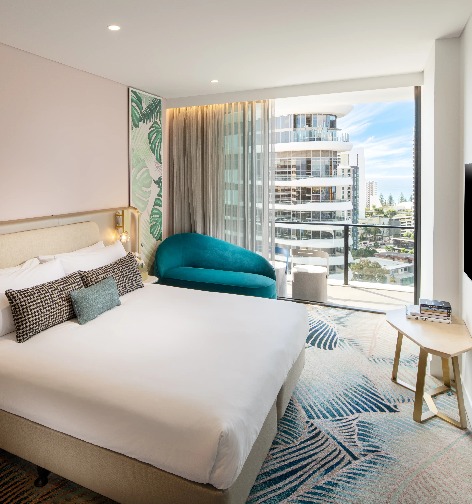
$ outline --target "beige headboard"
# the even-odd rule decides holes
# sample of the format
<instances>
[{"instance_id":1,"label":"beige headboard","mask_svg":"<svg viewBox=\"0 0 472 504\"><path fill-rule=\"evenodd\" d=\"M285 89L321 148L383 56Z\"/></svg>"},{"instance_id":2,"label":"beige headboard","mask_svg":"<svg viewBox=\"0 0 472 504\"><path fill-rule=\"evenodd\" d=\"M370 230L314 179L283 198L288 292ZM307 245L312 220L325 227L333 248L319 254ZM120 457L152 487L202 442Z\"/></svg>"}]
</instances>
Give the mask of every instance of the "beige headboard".
<instances>
[{"instance_id":1,"label":"beige headboard","mask_svg":"<svg viewBox=\"0 0 472 504\"><path fill-rule=\"evenodd\" d=\"M17 265L33 257L71 251L88 246L100 241L100 233L98 225L94 222L83 222L72 224L18 232L0 235L0 268L4 268Z\"/></svg>"}]
</instances>

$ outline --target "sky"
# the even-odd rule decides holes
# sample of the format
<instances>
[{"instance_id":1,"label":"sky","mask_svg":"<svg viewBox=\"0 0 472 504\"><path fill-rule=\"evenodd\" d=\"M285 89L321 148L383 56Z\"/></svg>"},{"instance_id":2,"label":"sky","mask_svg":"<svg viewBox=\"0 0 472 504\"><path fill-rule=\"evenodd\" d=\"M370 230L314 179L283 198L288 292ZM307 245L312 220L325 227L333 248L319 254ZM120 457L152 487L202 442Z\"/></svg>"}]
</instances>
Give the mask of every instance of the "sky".
<instances>
[{"instance_id":1,"label":"sky","mask_svg":"<svg viewBox=\"0 0 472 504\"><path fill-rule=\"evenodd\" d=\"M353 148L363 148L365 157L365 181L377 181L378 196L383 195L386 200L391 193L396 203L400 199L401 192L408 201L413 191L414 100L402 101L376 102L354 104L351 111L337 120L337 126L344 133L349 133Z\"/></svg>"}]
</instances>

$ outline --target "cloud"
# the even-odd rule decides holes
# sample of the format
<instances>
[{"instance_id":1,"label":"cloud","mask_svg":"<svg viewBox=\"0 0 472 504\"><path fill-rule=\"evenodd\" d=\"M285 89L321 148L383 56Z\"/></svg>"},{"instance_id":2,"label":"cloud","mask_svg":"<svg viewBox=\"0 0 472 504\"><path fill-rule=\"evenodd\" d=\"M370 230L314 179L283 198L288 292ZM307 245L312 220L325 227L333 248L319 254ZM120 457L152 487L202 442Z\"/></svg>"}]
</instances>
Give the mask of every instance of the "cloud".
<instances>
[{"instance_id":1,"label":"cloud","mask_svg":"<svg viewBox=\"0 0 472 504\"><path fill-rule=\"evenodd\" d=\"M413 193L414 167L414 145L412 124L413 116L404 115L410 113L409 109L391 102L389 103L378 103L362 104L354 107L348 115L338 121L338 126L350 134L350 140L354 148L363 149L365 160L365 179L376 181L379 194L392 195L397 200L402 193L406 198Z\"/></svg>"},{"instance_id":2,"label":"cloud","mask_svg":"<svg viewBox=\"0 0 472 504\"><path fill-rule=\"evenodd\" d=\"M366 131L385 114L387 109L391 107L391 103L370 103L368 104L356 105L351 112L344 117L340 118L337 122L338 127L344 132L349 133L349 135L354 137L359 136Z\"/></svg>"},{"instance_id":3,"label":"cloud","mask_svg":"<svg viewBox=\"0 0 472 504\"><path fill-rule=\"evenodd\" d=\"M381 138L370 137L364 142L356 143L355 147L364 149L366 175L375 172L384 174L393 169L408 169L411 178L413 166L413 140L411 136L405 135L398 135L394 136L385 136Z\"/></svg>"}]
</instances>

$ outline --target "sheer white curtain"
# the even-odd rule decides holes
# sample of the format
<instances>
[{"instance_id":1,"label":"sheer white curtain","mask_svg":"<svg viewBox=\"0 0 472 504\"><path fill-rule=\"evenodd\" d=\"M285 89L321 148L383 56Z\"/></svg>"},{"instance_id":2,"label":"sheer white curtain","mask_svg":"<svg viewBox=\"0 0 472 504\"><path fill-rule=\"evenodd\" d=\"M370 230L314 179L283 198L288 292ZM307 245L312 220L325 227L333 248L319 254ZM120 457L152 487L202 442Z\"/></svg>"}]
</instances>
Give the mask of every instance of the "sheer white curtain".
<instances>
[{"instance_id":1,"label":"sheer white curtain","mask_svg":"<svg viewBox=\"0 0 472 504\"><path fill-rule=\"evenodd\" d=\"M224 239L224 221L222 217L224 210L224 108L218 104L213 106L176 108L169 110L169 181L171 202L170 207L170 226L171 234L186 232L196 232Z\"/></svg>"},{"instance_id":2,"label":"sheer white curtain","mask_svg":"<svg viewBox=\"0 0 472 504\"><path fill-rule=\"evenodd\" d=\"M272 210L273 204L273 184L271 178L272 155L273 151L270 132L271 104L268 100L174 109L169 110L169 127L170 147L169 160L171 203L171 232L196 232L211 235L260 253L268 258L273 240Z\"/></svg>"}]
</instances>

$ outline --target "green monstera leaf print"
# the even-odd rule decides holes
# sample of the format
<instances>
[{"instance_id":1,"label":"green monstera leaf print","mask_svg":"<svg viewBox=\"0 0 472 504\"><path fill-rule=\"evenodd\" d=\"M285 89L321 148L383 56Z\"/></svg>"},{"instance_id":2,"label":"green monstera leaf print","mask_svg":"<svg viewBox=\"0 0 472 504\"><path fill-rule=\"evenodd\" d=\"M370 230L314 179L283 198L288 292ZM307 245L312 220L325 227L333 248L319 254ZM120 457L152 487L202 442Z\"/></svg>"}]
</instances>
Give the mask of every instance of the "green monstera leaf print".
<instances>
[{"instance_id":1,"label":"green monstera leaf print","mask_svg":"<svg viewBox=\"0 0 472 504\"><path fill-rule=\"evenodd\" d=\"M162 241L162 176L156 180L152 180L157 187L157 191L153 206L150 215L150 232L153 237L158 241Z\"/></svg>"},{"instance_id":2,"label":"green monstera leaf print","mask_svg":"<svg viewBox=\"0 0 472 504\"><path fill-rule=\"evenodd\" d=\"M143 105L142 98L138 92L131 90L131 120L133 128L138 128L140 123L142 119Z\"/></svg>"},{"instance_id":3,"label":"green monstera leaf print","mask_svg":"<svg viewBox=\"0 0 472 504\"><path fill-rule=\"evenodd\" d=\"M148 134L149 146L154 155L157 162L161 163L162 132L162 127L160 123L156 121L154 121L151 126Z\"/></svg>"},{"instance_id":4,"label":"green monstera leaf print","mask_svg":"<svg viewBox=\"0 0 472 504\"><path fill-rule=\"evenodd\" d=\"M157 98L153 98L149 104L145 108L141 114L142 122L147 123L154 121L161 122L161 100Z\"/></svg>"},{"instance_id":5,"label":"green monstera leaf print","mask_svg":"<svg viewBox=\"0 0 472 504\"><path fill-rule=\"evenodd\" d=\"M152 181L157 185L158 189L156 195L158 196L162 196L162 176L157 179Z\"/></svg>"},{"instance_id":6,"label":"green monstera leaf print","mask_svg":"<svg viewBox=\"0 0 472 504\"><path fill-rule=\"evenodd\" d=\"M131 182L132 191L131 198L132 204L142 213L146 210L151 192L151 187L153 180L148 169L143 160L138 164L134 164L131 176L132 177Z\"/></svg>"},{"instance_id":7,"label":"green monstera leaf print","mask_svg":"<svg viewBox=\"0 0 472 504\"><path fill-rule=\"evenodd\" d=\"M162 241L162 201L161 197L156 197L153 207L150 214L150 232L153 237L158 241Z\"/></svg>"}]
</instances>

